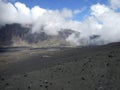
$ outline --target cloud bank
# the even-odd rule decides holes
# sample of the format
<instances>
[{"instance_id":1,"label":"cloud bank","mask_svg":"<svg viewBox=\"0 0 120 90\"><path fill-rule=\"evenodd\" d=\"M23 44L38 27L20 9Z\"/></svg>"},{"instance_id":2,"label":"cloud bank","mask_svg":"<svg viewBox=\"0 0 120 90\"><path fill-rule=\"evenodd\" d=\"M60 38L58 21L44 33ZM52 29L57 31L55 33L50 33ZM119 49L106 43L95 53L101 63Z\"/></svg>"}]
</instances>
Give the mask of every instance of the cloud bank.
<instances>
[{"instance_id":1,"label":"cloud bank","mask_svg":"<svg viewBox=\"0 0 120 90\"><path fill-rule=\"evenodd\" d=\"M110 4L109 6L102 4L97 3L97 4L91 6L90 9L90 15L86 17L84 21L78 21L73 19L76 15L81 13L82 9L80 11L79 9L73 10L65 8L62 9L64 10L50 10L42 8L38 6L35 6L32 8L31 9L25 5L26 4L19 2L15 2L17 3L13 4L9 2L5 2L2 0L0 0L0 25L10 24L14 23L27 24L32 24L32 29L31 33L37 33L44 32L49 35L57 35L59 31L63 30L64 29L70 29L75 31L75 33L70 34L66 40L67 41L71 43L71 44L78 45L105 44L112 42L116 42L120 41L120 12L117 12L116 9L120 8L120 0L109 0Z\"/></svg>"},{"instance_id":2,"label":"cloud bank","mask_svg":"<svg viewBox=\"0 0 120 90\"><path fill-rule=\"evenodd\" d=\"M120 0L109 0L112 8L115 9L120 8Z\"/></svg>"}]
</instances>

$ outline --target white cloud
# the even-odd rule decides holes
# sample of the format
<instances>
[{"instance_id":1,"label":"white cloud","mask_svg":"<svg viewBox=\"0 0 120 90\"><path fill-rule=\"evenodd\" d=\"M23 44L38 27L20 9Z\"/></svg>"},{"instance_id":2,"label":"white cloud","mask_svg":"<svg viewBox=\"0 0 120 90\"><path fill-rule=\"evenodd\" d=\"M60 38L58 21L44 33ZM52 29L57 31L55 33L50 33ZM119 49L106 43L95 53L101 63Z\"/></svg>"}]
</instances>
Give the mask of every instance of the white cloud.
<instances>
[{"instance_id":1,"label":"white cloud","mask_svg":"<svg viewBox=\"0 0 120 90\"><path fill-rule=\"evenodd\" d=\"M78 9L77 8L74 12L74 14L78 14L83 10Z\"/></svg>"},{"instance_id":2,"label":"white cloud","mask_svg":"<svg viewBox=\"0 0 120 90\"><path fill-rule=\"evenodd\" d=\"M105 13L110 11L110 9L104 5L102 5L98 3L98 4L91 6L92 14L96 16L100 16Z\"/></svg>"},{"instance_id":3,"label":"white cloud","mask_svg":"<svg viewBox=\"0 0 120 90\"><path fill-rule=\"evenodd\" d=\"M92 9L92 13L96 19L102 23L103 25L103 26L100 33L97 33L101 35L101 39L103 39L106 43L111 42L120 41L120 35L119 37L120 31L120 25L119 27L120 22L120 18L118 17L120 17L120 13L118 12L116 12L112 9L104 5L96 4L98 5L95 5L91 7ZM94 6L94 10L93 8ZM96 9L97 8L99 9Z\"/></svg>"},{"instance_id":4,"label":"white cloud","mask_svg":"<svg viewBox=\"0 0 120 90\"><path fill-rule=\"evenodd\" d=\"M120 0L109 0L111 5L111 7L115 9L120 8Z\"/></svg>"},{"instance_id":5,"label":"white cloud","mask_svg":"<svg viewBox=\"0 0 120 90\"><path fill-rule=\"evenodd\" d=\"M32 8L31 11L32 17L34 21L37 20L38 17L41 16L46 12L47 12L47 10L39 7L40 6L36 6Z\"/></svg>"},{"instance_id":6,"label":"white cloud","mask_svg":"<svg viewBox=\"0 0 120 90\"><path fill-rule=\"evenodd\" d=\"M16 9L21 13L28 15L30 14L30 10L24 3L16 2L15 5Z\"/></svg>"},{"instance_id":7,"label":"white cloud","mask_svg":"<svg viewBox=\"0 0 120 90\"><path fill-rule=\"evenodd\" d=\"M43 32L43 31L49 35L57 35L60 30L65 29L70 29L76 31L76 33L71 34L66 40L70 42L75 45L87 45L93 43L101 44L106 43L120 41L120 12L117 12L109 6L104 5L97 3L99 4L93 5L91 7L91 15L87 17L86 18L84 21L77 21L73 20L74 16L82 11L77 9L76 10L72 10L64 8L63 10L49 10L41 8L38 6L36 6L30 9L25 4L18 2L17 1L14 5L8 2L7 3L2 1L0 1L0 23L1 25L14 23L18 23L23 24L32 23L33 25L32 29L32 33L36 33ZM89 38L93 35L97 35L100 36L99 38L92 40ZM115 4L111 0L111 4ZM118 6L117 7L118 9Z\"/></svg>"},{"instance_id":8,"label":"white cloud","mask_svg":"<svg viewBox=\"0 0 120 90\"><path fill-rule=\"evenodd\" d=\"M17 11L16 10L12 4L10 3L5 3L2 1L0 1L0 24L9 23L7 22L12 23L12 21L14 21L16 17L15 16Z\"/></svg>"},{"instance_id":9,"label":"white cloud","mask_svg":"<svg viewBox=\"0 0 120 90\"><path fill-rule=\"evenodd\" d=\"M120 12L117 12L112 9L109 7L105 5L99 4L95 4L97 5L92 5L91 8L91 16L89 16L82 22L81 23L78 27L79 27L79 31L80 33L79 37L76 38L75 34L73 34L70 36L69 36L67 40L77 44L78 45L86 45L94 43L95 44L106 44L112 42L119 42L120 40ZM97 35L100 36L100 37L94 40L90 40L90 38L89 37L93 35Z\"/></svg>"},{"instance_id":10,"label":"white cloud","mask_svg":"<svg viewBox=\"0 0 120 90\"><path fill-rule=\"evenodd\" d=\"M74 30L78 29L79 21L77 25L76 21L69 20L74 16L74 11L64 8L64 9L60 11L61 10L47 10L43 15L39 16L39 17L35 23L34 23L32 31L33 30L32 32L34 33L35 32L41 32L41 30L43 30L44 27L44 30L47 34L52 35L56 35L58 34L58 30L59 31L62 29L76 29Z\"/></svg>"},{"instance_id":11,"label":"white cloud","mask_svg":"<svg viewBox=\"0 0 120 90\"><path fill-rule=\"evenodd\" d=\"M30 9L29 8L25 6L25 4L18 2L14 3L16 4L14 5L9 2L6 2L0 1L0 23L4 25L5 24L15 23L19 23L24 24L32 22L31 21Z\"/></svg>"},{"instance_id":12,"label":"white cloud","mask_svg":"<svg viewBox=\"0 0 120 90\"><path fill-rule=\"evenodd\" d=\"M24 4L19 2L16 2L15 5L15 7L17 11L16 15L16 19L18 23L26 24L27 23L31 23L32 22L31 17L31 12L29 8Z\"/></svg>"},{"instance_id":13,"label":"white cloud","mask_svg":"<svg viewBox=\"0 0 120 90\"><path fill-rule=\"evenodd\" d=\"M70 18L73 17L73 13L72 10L65 8L61 11L63 12L58 12L61 13L62 16L66 18Z\"/></svg>"}]
</instances>

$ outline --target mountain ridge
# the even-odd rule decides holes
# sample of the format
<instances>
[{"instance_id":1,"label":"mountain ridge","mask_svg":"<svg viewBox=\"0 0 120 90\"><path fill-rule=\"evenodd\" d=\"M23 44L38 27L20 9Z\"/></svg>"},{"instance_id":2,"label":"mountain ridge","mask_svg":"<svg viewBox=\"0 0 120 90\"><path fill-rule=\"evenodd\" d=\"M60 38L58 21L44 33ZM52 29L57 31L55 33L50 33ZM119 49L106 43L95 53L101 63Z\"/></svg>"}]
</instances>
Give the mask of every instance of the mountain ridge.
<instances>
[{"instance_id":1,"label":"mountain ridge","mask_svg":"<svg viewBox=\"0 0 120 90\"><path fill-rule=\"evenodd\" d=\"M1 27L0 30L1 34L0 32L0 46L39 46L37 47L46 46L66 46L70 45L69 42L66 41L66 38L70 35L75 32L75 31L68 29L63 29L60 31L59 31L58 35L48 35L44 32L38 33L31 33L31 25L22 26L22 25L15 23L13 24L6 24L6 25Z\"/></svg>"}]
</instances>

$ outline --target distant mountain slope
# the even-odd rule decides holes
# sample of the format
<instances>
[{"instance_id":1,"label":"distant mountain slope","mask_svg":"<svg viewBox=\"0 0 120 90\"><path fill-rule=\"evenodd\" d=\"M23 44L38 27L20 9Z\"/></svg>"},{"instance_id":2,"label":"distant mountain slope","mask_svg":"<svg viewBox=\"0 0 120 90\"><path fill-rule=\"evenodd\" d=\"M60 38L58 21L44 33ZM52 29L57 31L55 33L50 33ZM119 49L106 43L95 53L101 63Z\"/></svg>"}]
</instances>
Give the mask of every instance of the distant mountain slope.
<instances>
[{"instance_id":1,"label":"distant mountain slope","mask_svg":"<svg viewBox=\"0 0 120 90\"><path fill-rule=\"evenodd\" d=\"M8 24L4 26L3 25L0 29L0 46L42 46L40 47L45 46L68 46L69 44L66 40L66 38L70 35L75 32L75 31L68 29L64 29L58 32L60 33L57 35L53 35L55 36L48 35L44 32L38 33L32 33L30 32L31 28L30 26L23 27L22 25L18 24L15 23L15 24L8 25Z\"/></svg>"}]
</instances>

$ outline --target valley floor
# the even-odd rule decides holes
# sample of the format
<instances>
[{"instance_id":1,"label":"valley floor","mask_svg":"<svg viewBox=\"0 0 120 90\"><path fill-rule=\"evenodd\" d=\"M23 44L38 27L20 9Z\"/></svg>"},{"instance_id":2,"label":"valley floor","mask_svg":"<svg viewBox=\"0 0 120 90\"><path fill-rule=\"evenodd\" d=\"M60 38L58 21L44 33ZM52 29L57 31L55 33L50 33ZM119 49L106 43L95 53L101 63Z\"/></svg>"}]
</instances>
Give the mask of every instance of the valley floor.
<instances>
[{"instance_id":1,"label":"valley floor","mask_svg":"<svg viewBox=\"0 0 120 90\"><path fill-rule=\"evenodd\" d=\"M0 90L120 90L120 44L109 44L111 45L96 46L92 46L79 48L70 48L58 50L45 50L35 49L31 50L31 49L27 50L23 50L14 52L8 52L0 53Z\"/></svg>"}]
</instances>

